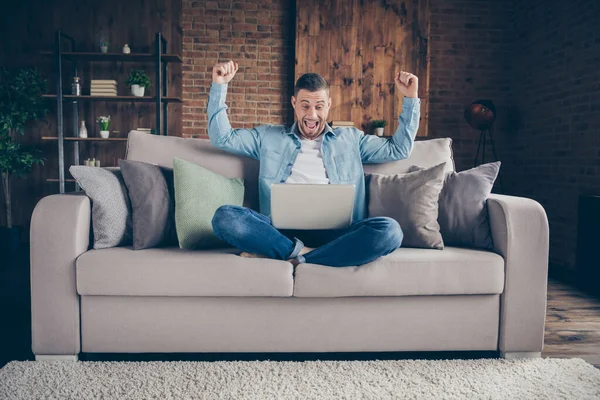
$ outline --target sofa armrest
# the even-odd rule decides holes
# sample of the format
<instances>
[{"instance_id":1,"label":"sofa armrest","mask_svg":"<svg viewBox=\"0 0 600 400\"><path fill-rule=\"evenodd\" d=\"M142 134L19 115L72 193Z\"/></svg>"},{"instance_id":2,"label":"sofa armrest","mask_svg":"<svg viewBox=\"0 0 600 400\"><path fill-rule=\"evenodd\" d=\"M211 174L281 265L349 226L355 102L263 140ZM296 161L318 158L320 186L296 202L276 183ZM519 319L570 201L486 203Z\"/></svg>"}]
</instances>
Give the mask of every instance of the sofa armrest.
<instances>
[{"instance_id":1,"label":"sofa armrest","mask_svg":"<svg viewBox=\"0 0 600 400\"><path fill-rule=\"evenodd\" d=\"M80 322L79 299L76 288L75 262L78 256L88 250L90 233L91 207L89 198L82 194L51 195L40 200L34 209L31 221L30 248L32 329L32 350L35 355L77 355L80 351Z\"/></svg>"},{"instance_id":2,"label":"sofa armrest","mask_svg":"<svg viewBox=\"0 0 600 400\"><path fill-rule=\"evenodd\" d=\"M503 353L538 353L543 349L547 294L547 281L549 250L549 229L546 213L539 203L531 199L511 196L492 194L487 201L491 228L495 251L505 258L505 285L501 300L499 350Z\"/></svg>"}]
</instances>

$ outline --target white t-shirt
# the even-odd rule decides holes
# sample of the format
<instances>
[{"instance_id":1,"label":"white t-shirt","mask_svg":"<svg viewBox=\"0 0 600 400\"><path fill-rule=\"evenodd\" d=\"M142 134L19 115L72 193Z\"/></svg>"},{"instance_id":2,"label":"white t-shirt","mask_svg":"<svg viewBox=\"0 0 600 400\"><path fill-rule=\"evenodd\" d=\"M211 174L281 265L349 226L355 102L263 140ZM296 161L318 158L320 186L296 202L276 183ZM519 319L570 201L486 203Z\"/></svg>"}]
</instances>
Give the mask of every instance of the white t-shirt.
<instances>
[{"instance_id":1,"label":"white t-shirt","mask_svg":"<svg viewBox=\"0 0 600 400\"><path fill-rule=\"evenodd\" d=\"M321 184L329 184L329 180L327 176L322 157L321 148L324 134L313 140L306 139L300 137L301 147L286 183L298 183Z\"/></svg>"}]
</instances>

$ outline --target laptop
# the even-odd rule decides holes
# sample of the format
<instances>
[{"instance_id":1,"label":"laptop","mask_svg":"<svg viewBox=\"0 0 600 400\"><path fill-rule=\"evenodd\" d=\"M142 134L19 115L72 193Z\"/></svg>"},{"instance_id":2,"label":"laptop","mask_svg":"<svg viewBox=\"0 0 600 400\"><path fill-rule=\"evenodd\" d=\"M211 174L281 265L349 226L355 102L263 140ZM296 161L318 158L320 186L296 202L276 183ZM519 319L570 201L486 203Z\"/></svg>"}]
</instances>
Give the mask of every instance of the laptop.
<instances>
[{"instance_id":1,"label":"laptop","mask_svg":"<svg viewBox=\"0 0 600 400\"><path fill-rule=\"evenodd\" d=\"M347 227L351 224L355 197L355 185L351 184L272 184L271 189L271 215L272 225L279 229L316 230L342 229Z\"/></svg>"}]
</instances>

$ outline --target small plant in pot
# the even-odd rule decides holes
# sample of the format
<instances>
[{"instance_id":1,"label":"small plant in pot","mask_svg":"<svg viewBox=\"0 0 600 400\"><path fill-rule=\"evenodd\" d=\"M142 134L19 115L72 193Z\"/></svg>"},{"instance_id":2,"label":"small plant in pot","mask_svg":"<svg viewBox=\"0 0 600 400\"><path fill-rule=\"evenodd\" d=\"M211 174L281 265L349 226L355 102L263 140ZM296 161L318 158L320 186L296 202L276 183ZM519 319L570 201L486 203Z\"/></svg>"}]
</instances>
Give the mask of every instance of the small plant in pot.
<instances>
[{"instance_id":1,"label":"small plant in pot","mask_svg":"<svg viewBox=\"0 0 600 400\"><path fill-rule=\"evenodd\" d=\"M387 126L387 121L383 120L371 120L371 125L374 130L374 134L378 136L383 136L384 131L384 127Z\"/></svg>"},{"instance_id":2,"label":"small plant in pot","mask_svg":"<svg viewBox=\"0 0 600 400\"><path fill-rule=\"evenodd\" d=\"M21 146L16 137L24 135L24 130L29 122L43 118L47 112L47 105L42 95L46 90L46 81L36 69L29 68L17 69L10 69L2 68L0 72L0 168L6 227L0 227L0 259L14 259L20 246L21 228L13 225L11 182L14 176L25 177L36 164L43 164L44 160L39 149Z\"/></svg>"},{"instance_id":3,"label":"small plant in pot","mask_svg":"<svg viewBox=\"0 0 600 400\"><path fill-rule=\"evenodd\" d=\"M108 49L109 42L109 38L107 33L103 31L102 31L98 33L98 45L101 53L107 53Z\"/></svg>"},{"instance_id":4,"label":"small plant in pot","mask_svg":"<svg viewBox=\"0 0 600 400\"><path fill-rule=\"evenodd\" d=\"M100 127L100 136L103 138L108 138L110 131L109 133L110 120L111 122L110 116L102 116L98 117L97 121Z\"/></svg>"},{"instance_id":5,"label":"small plant in pot","mask_svg":"<svg viewBox=\"0 0 600 400\"><path fill-rule=\"evenodd\" d=\"M141 70L133 70L130 74L126 82L127 85L131 86L131 90L133 95L139 97L143 97L144 95L145 89L150 87L151 83L149 78L145 71Z\"/></svg>"}]
</instances>

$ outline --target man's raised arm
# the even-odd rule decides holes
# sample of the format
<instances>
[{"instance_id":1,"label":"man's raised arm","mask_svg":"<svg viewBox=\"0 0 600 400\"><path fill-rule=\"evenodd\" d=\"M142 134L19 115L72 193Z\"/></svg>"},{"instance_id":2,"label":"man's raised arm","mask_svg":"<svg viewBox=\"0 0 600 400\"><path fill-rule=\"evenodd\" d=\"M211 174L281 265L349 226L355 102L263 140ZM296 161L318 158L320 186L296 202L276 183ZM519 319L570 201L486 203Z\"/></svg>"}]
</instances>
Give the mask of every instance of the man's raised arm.
<instances>
[{"instance_id":1,"label":"man's raised arm","mask_svg":"<svg viewBox=\"0 0 600 400\"><path fill-rule=\"evenodd\" d=\"M208 133L212 145L223 150L233 153L258 159L260 152L260 140L265 128L260 126L252 129L232 129L227 113L226 97L228 84L233 78L238 70L238 64L231 61L224 63L218 63L213 66L212 75L212 84L210 90L207 109L208 117Z\"/></svg>"},{"instance_id":2,"label":"man's raised arm","mask_svg":"<svg viewBox=\"0 0 600 400\"><path fill-rule=\"evenodd\" d=\"M371 135L365 135L361 132L360 146L361 158L363 163L379 163L393 161L408 158L412 151L419 125L420 113L420 100L418 97L418 79L415 75L405 72L401 72L396 75L395 80L396 91L403 97L403 104L398 127L393 137L389 138L382 138Z\"/></svg>"}]
</instances>

